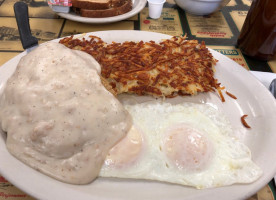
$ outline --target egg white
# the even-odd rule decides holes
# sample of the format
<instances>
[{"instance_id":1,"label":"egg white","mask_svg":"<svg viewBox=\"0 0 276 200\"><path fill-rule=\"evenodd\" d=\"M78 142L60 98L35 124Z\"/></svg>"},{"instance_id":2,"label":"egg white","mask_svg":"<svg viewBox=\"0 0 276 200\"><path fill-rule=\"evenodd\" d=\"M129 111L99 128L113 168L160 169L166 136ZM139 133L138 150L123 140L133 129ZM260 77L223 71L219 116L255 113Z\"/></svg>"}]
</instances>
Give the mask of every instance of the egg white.
<instances>
[{"instance_id":1,"label":"egg white","mask_svg":"<svg viewBox=\"0 0 276 200\"><path fill-rule=\"evenodd\" d=\"M173 183L195 187L199 189L217 187L229 185L236 183L250 183L261 177L262 171L251 159L251 153L249 148L236 139L230 136L232 131L231 125L223 114L216 109L206 104L184 103L175 105L163 102L157 100L145 103L130 105L126 104L125 107L132 116L133 120L133 127L124 140L116 145L107 158L100 172L100 176L105 177L129 178L154 180Z\"/></svg>"}]
</instances>

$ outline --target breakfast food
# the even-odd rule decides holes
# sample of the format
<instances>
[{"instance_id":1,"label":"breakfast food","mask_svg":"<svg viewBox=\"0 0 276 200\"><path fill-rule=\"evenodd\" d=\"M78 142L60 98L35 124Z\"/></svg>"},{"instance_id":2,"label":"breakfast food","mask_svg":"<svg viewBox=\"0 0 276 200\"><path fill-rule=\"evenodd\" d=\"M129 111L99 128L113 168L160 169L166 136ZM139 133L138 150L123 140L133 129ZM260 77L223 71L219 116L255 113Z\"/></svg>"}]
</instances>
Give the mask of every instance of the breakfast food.
<instances>
[{"instance_id":1,"label":"breakfast food","mask_svg":"<svg viewBox=\"0 0 276 200\"><path fill-rule=\"evenodd\" d=\"M132 1L130 0L73 0L72 2L73 10L77 13L81 15L83 17L98 18L111 17L123 14L129 12L132 8Z\"/></svg>"},{"instance_id":2,"label":"breakfast food","mask_svg":"<svg viewBox=\"0 0 276 200\"><path fill-rule=\"evenodd\" d=\"M61 43L70 48L84 51L90 54L100 63L102 70L101 75L106 79L117 94L126 93L142 95L147 94L155 96L172 97L179 95L195 95L200 92L206 92L213 91L221 86L214 77L214 68L216 61L203 42L199 44L197 40L186 40L186 37L173 37L158 43L153 41L147 42L140 41L135 43L131 41L122 43L115 43L107 44L98 37L90 36L90 40L81 39L70 37L65 38L60 40Z\"/></svg>"},{"instance_id":3,"label":"breakfast food","mask_svg":"<svg viewBox=\"0 0 276 200\"><path fill-rule=\"evenodd\" d=\"M251 128L245 120L245 118L249 115L244 114L246 115L244 115L241 117L241 121L244 126L244 127L249 128Z\"/></svg>"},{"instance_id":4,"label":"breakfast food","mask_svg":"<svg viewBox=\"0 0 276 200\"><path fill-rule=\"evenodd\" d=\"M41 45L21 59L16 70L10 79L8 80L0 99L0 124L3 131L7 132L7 138L6 145L10 153L23 162L39 171L62 181L75 184L85 184L90 182L97 177L101 167L108 152L116 143L126 135L132 124L131 117L118 100L102 85L100 77L100 66L91 56L83 52L71 50L58 43L51 42Z\"/></svg>"},{"instance_id":5,"label":"breakfast food","mask_svg":"<svg viewBox=\"0 0 276 200\"><path fill-rule=\"evenodd\" d=\"M214 66L216 62L204 44L196 41L186 41L184 37L175 37L158 43L152 42L129 42L108 44L93 35L90 41L68 38L63 39L59 42L63 44L47 43L22 58L14 74L8 81L0 100L0 120L2 129L7 132L7 149L16 157L28 165L46 174L64 182L76 184L89 183L98 176L154 180L190 186L200 189L224 186L236 183L250 183L261 177L262 171L251 159L251 153L249 148L231 136L233 131L229 122L221 112L212 106L202 103L175 103L174 99L158 99L142 103L117 100L111 93L117 94L126 93L142 95L147 94L156 96L171 97L178 95L194 95L198 93L223 89L214 77ZM231 97L236 97L228 92Z\"/></svg>"},{"instance_id":6,"label":"breakfast food","mask_svg":"<svg viewBox=\"0 0 276 200\"><path fill-rule=\"evenodd\" d=\"M157 100L138 104L123 103L125 107L131 115L133 119L133 126L126 137L119 143L111 149L100 172L100 176L105 177L113 177L156 180L195 187L199 189L219 187L229 185L236 183L250 183L258 179L261 175L262 171L251 159L251 153L249 148L236 139L231 136L233 131L230 124L222 112L206 104L184 103L174 104Z\"/></svg>"}]
</instances>

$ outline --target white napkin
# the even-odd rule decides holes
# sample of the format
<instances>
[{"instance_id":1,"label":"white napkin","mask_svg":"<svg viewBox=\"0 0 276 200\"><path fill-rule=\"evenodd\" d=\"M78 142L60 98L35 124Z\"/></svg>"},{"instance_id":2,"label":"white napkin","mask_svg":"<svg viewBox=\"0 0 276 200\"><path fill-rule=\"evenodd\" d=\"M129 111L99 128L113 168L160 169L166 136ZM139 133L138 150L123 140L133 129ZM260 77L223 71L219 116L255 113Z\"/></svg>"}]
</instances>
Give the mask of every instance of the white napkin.
<instances>
[{"instance_id":1,"label":"white napkin","mask_svg":"<svg viewBox=\"0 0 276 200\"><path fill-rule=\"evenodd\" d=\"M264 72L254 71L250 71L262 84L263 82L263 85L267 88L269 88L269 86L272 81L272 80L276 78L276 73Z\"/></svg>"}]
</instances>

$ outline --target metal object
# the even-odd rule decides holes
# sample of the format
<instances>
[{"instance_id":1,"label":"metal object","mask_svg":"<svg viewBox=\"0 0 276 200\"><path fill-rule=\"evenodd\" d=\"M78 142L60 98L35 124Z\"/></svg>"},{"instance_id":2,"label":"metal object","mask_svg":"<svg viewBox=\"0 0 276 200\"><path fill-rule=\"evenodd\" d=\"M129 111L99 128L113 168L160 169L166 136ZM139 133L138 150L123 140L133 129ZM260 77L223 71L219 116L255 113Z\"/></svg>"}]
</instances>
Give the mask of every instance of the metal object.
<instances>
[{"instance_id":1,"label":"metal object","mask_svg":"<svg viewBox=\"0 0 276 200\"><path fill-rule=\"evenodd\" d=\"M272 80L272 81L269 87L270 92L272 93L275 98L276 98L276 79Z\"/></svg>"},{"instance_id":2,"label":"metal object","mask_svg":"<svg viewBox=\"0 0 276 200\"><path fill-rule=\"evenodd\" d=\"M23 2L16 2L14 5L14 11L15 15L21 42L24 49L28 51L27 52L31 51L33 48L38 46L38 40L36 37L32 36L30 27L29 23L28 8L27 4Z\"/></svg>"},{"instance_id":3,"label":"metal object","mask_svg":"<svg viewBox=\"0 0 276 200\"><path fill-rule=\"evenodd\" d=\"M269 91L272 93L275 98L276 98L276 79L272 80L272 81L269 87ZM276 176L274 176L274 182L276 186Z\"/></svg>"}]
</instances>

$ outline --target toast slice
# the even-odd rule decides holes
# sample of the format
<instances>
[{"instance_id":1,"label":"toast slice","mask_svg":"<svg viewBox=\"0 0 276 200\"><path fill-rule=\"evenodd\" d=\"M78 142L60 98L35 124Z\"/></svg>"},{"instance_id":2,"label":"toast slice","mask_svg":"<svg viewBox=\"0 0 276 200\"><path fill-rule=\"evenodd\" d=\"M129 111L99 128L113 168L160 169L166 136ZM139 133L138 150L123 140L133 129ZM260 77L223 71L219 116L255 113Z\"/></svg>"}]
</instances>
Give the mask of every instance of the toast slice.
<instances>
[{"instance_id":1,"label":"toast slice","mask_svg":"<svg viewBox=\"0 0 276 200\"><path fill-rule=\"evenodd\" d=\"M123 5L122 5L118 7L112 7L108 9L98 10L80 9L80 12L81 16L85 17L98 18L110 17L120 15L129 12L132 8L132 2L131 0L127 0L125 1L124 1Z\"/></svg>"},{"instance_id":2,"label":"toast slice","mask_svg":"<svg viewBox=\"0 0 276 200\"><path fill-rule=\"evenodd\" d=\"M76 8L85 9L100 10L105 9L109 9L110 7L110 0L73 0L72 2L72 6Z\"/></svg>"},{"instance_id":3,"label":"toast slice","mask_svg":"<svg viewBox=\"0 0 276 200\"><path fill-rule=\"evenodd\" d=\"M76 13L81 15L83 17L98 18L102 18L115 16L123 14L128 12L132 10L132 0L73 0L73 9Z\"/></svg>"}]
</instances>

